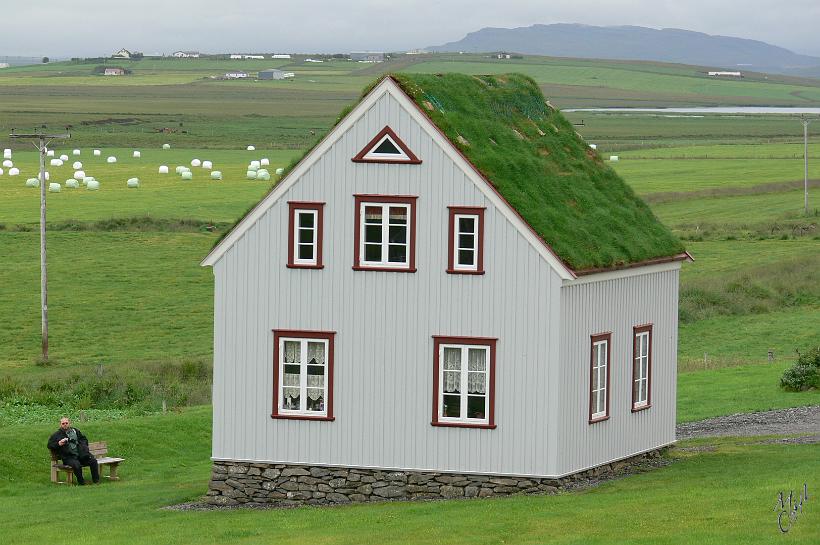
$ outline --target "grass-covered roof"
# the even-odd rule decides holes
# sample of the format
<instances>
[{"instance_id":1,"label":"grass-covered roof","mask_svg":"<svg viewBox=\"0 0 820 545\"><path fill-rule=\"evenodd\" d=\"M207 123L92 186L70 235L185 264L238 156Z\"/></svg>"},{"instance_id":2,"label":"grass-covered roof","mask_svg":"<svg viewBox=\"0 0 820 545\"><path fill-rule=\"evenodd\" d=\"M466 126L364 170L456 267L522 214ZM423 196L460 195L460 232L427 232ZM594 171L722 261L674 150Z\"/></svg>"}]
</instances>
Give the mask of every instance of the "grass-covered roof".
<instances>
[{"instance_id":1,"label":"grass-covered roof","mask_svg":"<svg viewBox=\"0 0 820 545\"><path fill-rule=\"evenodd\" d=\"M682 244L655 217L649 208L632 190L576 133L572 125L556 110L549 106L537 85L531 78L518 74L488 76L409 74L390 75L426 114L568 266L577 271L602 268L613 268L643 261L677 255L684 251Z\"/></svg>"}]
</instances>

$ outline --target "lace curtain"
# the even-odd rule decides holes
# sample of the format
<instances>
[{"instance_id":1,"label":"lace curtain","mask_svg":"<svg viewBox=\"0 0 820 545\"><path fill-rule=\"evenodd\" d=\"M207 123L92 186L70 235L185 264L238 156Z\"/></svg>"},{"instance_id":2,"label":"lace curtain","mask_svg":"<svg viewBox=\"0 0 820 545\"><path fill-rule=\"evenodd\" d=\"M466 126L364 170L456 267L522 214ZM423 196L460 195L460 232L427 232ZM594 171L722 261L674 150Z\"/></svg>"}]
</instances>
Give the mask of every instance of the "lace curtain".
<instances>
[{"instance_id":1,"label":"lace curtain","mask_svg":"<svg viewBox=\"0 0 820 545\"><path fill-rule=\"evenodd\" d=\"M468 355L467 392L471 394L486 394L486 351L481 349L468 349ZM443 385L444 393L461 392L461 360L462 350L458 348L451 348L445 347L443 353L443 364L444 368Z\"/></svg>"},{"instance_id":2,"label":"lace curtain","mask_svg":"<svg viewBox=\"0 0 820 545\"><path fill-rule=\"evenodd\" d=\"M300 357L300 342L296 341L284 341L284 363L299 363L301 358Z\"/></svg>"},{"instance_id":3,"label":"lace curtain","mask_svg":"<svg viewBox=\"0 0 820 545\"><path fill-rule=\"evenodd\" d=\"M316 364L323 365L325 364L325 347L323 343L308 342L307 359L307 363L312 365Z\"/></svg>"}]
</instances>

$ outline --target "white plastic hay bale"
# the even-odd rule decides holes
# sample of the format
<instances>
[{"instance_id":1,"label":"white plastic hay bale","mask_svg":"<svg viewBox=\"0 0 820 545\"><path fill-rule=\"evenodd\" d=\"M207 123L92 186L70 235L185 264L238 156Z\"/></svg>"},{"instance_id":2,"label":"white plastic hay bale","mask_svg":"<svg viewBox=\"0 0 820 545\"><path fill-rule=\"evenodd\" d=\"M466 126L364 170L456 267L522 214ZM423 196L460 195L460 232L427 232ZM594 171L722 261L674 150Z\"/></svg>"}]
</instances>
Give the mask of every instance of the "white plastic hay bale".
<instances>
[{"instance_id":1,"label":"white plastic hay bale","mask_svg":"<svg viewBox=\"0 0 820 545\"><path fill-rule=\"evenodd\" d=\"M73 177L78 180L80 180L86 177L86 173L82 170L76 170Z\"/></svg>"},{"instance_id":2,"label":"white plastic hay bale","mask_svg":"<svg viewBox=\"0 0 820 545\"><path fill-rule=\"evenodd\" d=\"M72 164L72 168L76 170L82 169L83 167L83 166L82 162L78 161L76 161Z\"/></svg>"},{"instance_id":3,"label":"white plastic hay bale","mask_svg":"<svg viewBox=\"0 0 820 545\"><path fill-rule=\"evenodd\" d=\"M96 181L94 177L90 177L86 176L87 177L83 177L81 184L87 186L89 182Z\"/></svg>"},{"instance_id":4,"label":"white plastic hay bale","mask_svg":"<svg viewBox=\"0 0 820 545\"><path fill-rule=\"evenodd\" d=\"M260 161L261 166L269 166L270 163L268 158L262 158Z\"/></svg>"},{"instance_id":5,"label":"white plastic hay bale","mask_svg":"<svg viewBox=\"0 0 820 545\"><path fill-rule=\"evenodd\" d=\"M62 166L63 162L59 159L54 158L56 159L50 159L50 166Z\"/></svg>"},{"instance_id":6,"label":"white plastic hay bale","mask_svg":"<svg viewBox=\"0 0 820 545\"><path fill-rule=\"evenodd\" d=\"M609 157L609 161L612 162L618 162L619 160L619 156L613 155Z\"/></svg>"},{"instance_id":7,"label":"white plastic hay bale","mask_svg":"<svg viewBox=\"0 0 820 545\"><path fill-rule=\"evenodd\" d=\"M112 164L117 162L117 158L114 156L109 156L106 161L108 162L106 163Z\"/></svg>"},{"instance_id":8,"label":"white plastic hay bale","mask_svg":"<svg viewBox=\"0 0 820 545\"><path fill-rule=\"evenodd\" d=\"M101 151L98 149L94 149L93 151L93 155L95 156L99 156L101 155Z\"/></svg>"},{"instance_id":9,"label":"white plastic hay bale","mask_svg":"<svg viewBox=\"0 0 820 545\"><path fill-rule=\"evenodd\" d=\"M284 168L280 168L282 167L275 169L275 174L281 176L284 172Z\"/></svg>"},{"instance_id":10,"label":"white plastic hay bale","mask_svg":"<svg viewBox=\"0 0 820 545\"><path fill-rule=\"evenodd\" d=\"M597 150L597 144L589 144L589 147L594 150Z\"/></svg>"},{"instance_id":11,"label":"white plastic hay bale","mask_svg":"<svg viewBox=\"0 0 820 545\"><path fill-rule=\"evenodd\" d=\"M256 179L262 181L269 181L271 178L270 174L266 172L262 172L262 174L258 173L262 171L258 171L257 174Z\"/></svg>"},{"instance_id":12,"label":"white plastic hay bale","mask_svg":"<svg viewBox=\"0 0 820 545\"><path fill-rule=\"evenodd\" d=\"M1 167L0 169L0 175L1 177L4 173L4 171Z\"/></svg>"},{"instance_id":13,"label":"white plastic hay bale","mask_svg":"<svg viewBox=\"0 0 820 545\"><path fill-rule=\"evenodd\" d=\"M201 162L200 160L195 158L196 159L191 160L191 166L196 167L197 167L201 166Z\"/></svg>"},{"instance_id":14,"label":"white plastic hay bale","mask_svg":"<svg viewBox=\"0 0 820 545\"><path fill-rule=\"evenodd\" d=\"M26 187L39 187L39 180L36 178L28 178L25 183Z\"/></svg>"},{"instance_id":15,"label":"white plastic hay bale","mask_svg":"<svg viewBox=\"0 0 820 545\"><path fill-rule=\"evenodd\" d=\"M3 158L6 159L11 159L12 155L12 150L8 148L5 148L3 151Z\"/></svg>"},{"instance_id":16,"label":"white plastic hay bale","mask_svg":"<svg viewBox=\"0 0 820 545\"><path fill-rule=\"evenodd\" d=\"M49 192L60 192L61 190L61 184L57 183L50 183L49 186Z\"/></svg>"},{"instance_id":17,"label":"white plastic hay bale","mask_svg":"<svg viewBox=\"0 0 820 545\"><path fill-rule=\"evenodd\" d=\"M203 161L202 162L202 168L205 169L211 170L213 167L213 165L211 161L207 160Z\"/></svg>"},{"instance_id":18,"label":"white plastic hay bale","mask_svg":"<svg viewBox=\"0 0 820 545\"><path fill-rule=\"evenodd\" d=\"M9 169L8 175L11 176L15 176L19 175L20 172L18 168L14 167L13 167Z\"/></svg>"},{"instance_id":19,"label":"white plastic hay bale","mask_svg":"<svg viewBox=\"0 0 820 545\"><path fill-rule=\"evenodd\" d=\"M222 175L221 171L212 171L210 175L210 178L213 180L222 180Z\"/></svg>"},{"instance_id":20,"label":"white plastic hay bale","mask_svg":"<svg viewBox=\"0 0 820 545\"><path fill-rule=\"evenodd\" d=\"M79 182L75 179L72 178L65 181L65 187L68 188L78 188L79 186Z\"/></svg>"},{"instance_id":21,"label":"white plastic hay bale","mask_svg":"<svg viewBox=\"0 0 820 545\"><path fill-rule=\"evenodd\" d=\"M54 150L47 150L47 156L50 157L54 157L55 155L55 154Z\"/></svg>"},{"instance_id":22,"label":"white plastic hay bale","mask_svg":"<svg viewBox=\"0 0 820 545\"><path fill-rule=\"evenodd\" d=\"M47 170L45 173L45 181L49 181L50 179L50 174ZM39 174L38 173L38 178L42 180L42 176Z\"/></svg>"},{"instance_id":23,"label":"white plastic hay bale","mask_svg":"<svg viewBox=\"0 0 820 545\"><path fill-rule=\"evenodd\" d=\"M261 166L261 162L258 160L254 160L250 162L250 167L254 169L255 170L260 168Z\"/></svg>"},{"instance_id":24,"label":"white plastic hay bale","mask_svg":"<svg viewBox=\"0 0 820 545\"><path fill-rule=\"evenodd\" d=\"M250 180L255 180L256 178L256 171L248 170L246 173L246 178Z\"/></svg>"},{"instance_id":25,"label":"white plastic hay bale","mask_svg":"<svg viewBox=\"0 0 820 545\"><path fill-rule=\"evenodd\" d=\"M132 154L133 158L141 158L141 152L137 150L134 150Z\"/></svg>"},{"instance_id":26,"label":"white plastic hay bale","mask_svg":"<svg viewBox=\"0 0 820 545\"><path fill-rule=\"evenodd\" d=\"M13 162L9 159L7 159L2 162L2 166L6 168L10 168L13 166Z\"/></svg>"},{"instance_id":27,"label":"white plastic hay bale","mask_svg":"<svg viewBox=\"0 0 820 545\"><path fill-rule=\"evenodd\" d=\"M137 178L131 178L127 180L127 188L138 188L139 186L139 179Z\"/></svg>"},{"instance_id":28,"label":"white plastic hay bale","mask_svg":"<svg viewBox=\"0 0 820 545\"><path fill-rule=\"evenodd\" d=\"M81 154L81 150L79 149L74 149L72 152L73 155L76 156L80 156Z\"/></svg>"},{"instance_id":29,"label":"white plastic hay bale","mask_svg":"<svg viewBox=\"0 0 820 545\"><path fill-rule=\"evenodd\" d=\"M251 145L248 145L246 149L248 151L255 151L255 146Z\"/></svg>"},{"instance_id":30,"label":"white plastic hay bale","mask_svg":"<svg viewBox=\"0 0 820 545\"><path fill-rule=\"evenodd\" d=\"M162 149L164 150L167 150L171 148L171 145L167 143L166 143L162 145Z\"/></svg>"},{"instance_id":31,"label":"white plastic hay bale","mask_svg":"<svg viewBox=\"0 0 820 545\"><path fill-rule=\"evenodd\" d=\"M168 174L169 170L168 166L164 165L161 165L158 170L158 173L161 174Z\"/></svg>"},{"instance_id":32,"label":"white plastic hay bale","mask_svg":"<svg viewBox=\"0 0 820 545\"><path fill-rule=\"evenodd\" d=\"M180 174L185 171L189 169L188 168L184 166L177 166L175 169L176 174Z\"/></svg>"},{"instance_id":33,"label":"white plastic hay bale","mask_svg":"<svg viewBox=\"0 0 820 545\"><path fill-rule=\"evenodd\" d=\"M193 176L191 171L186 171L181 174L181 178L183 181L187 181L192 180L192 178Z\"/></svg>"},{"instance_id":34,"label":"white plastic hay bale","mask_svg":"<svg viewBox=\"0 0 820 545\"><path fill-rule=\"evenodd\" d=\"M100 186L100 182L95 180L91 180L86 183L86 189L88 190L92 190L94 191L99 190Z\"/></svg>"},{"instance_id":35,"label":"white plastic hay bale","mask_svg":"<svg viewBox=\"0 0 820 545\"><path fill-rule=\"evenodd\" d=\"M65 162L69 160L69 156L65 154L61 154L59 158L61 161Z\"/></svg>"}]
</instances>

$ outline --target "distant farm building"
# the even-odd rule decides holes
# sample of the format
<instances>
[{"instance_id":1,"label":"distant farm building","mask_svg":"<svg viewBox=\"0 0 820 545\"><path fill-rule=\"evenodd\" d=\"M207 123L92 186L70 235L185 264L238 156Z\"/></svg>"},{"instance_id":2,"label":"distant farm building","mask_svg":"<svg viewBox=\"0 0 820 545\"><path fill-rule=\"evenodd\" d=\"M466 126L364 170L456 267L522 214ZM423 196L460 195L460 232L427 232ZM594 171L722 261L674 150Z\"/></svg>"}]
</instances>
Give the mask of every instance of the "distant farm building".
<instances>
[{"instance_id":1,"label":"distant farm building","mask_svg":"<svg viewBox=\"0 0 820 545\"><path fill-rule=\"evenodd\" d=\"M243 71L232 71L224 74L223 79L244 79L248 77L248 73Z\"/></svg>"},{"instance_id":2,"label":"distant farm building","mask_svg":"<svg viewBox=\"0 0 820 545\"><path fill-rule=\"evenodd\" d=\"M324 61L320 59L306 58L304 61L304 62L309 63L323 63Z\"/></svg>"},{"instance_id":3,"label":"distant farm building","mask_svg":"<svg viewBox=\"0 0 820 545\"><path fill-rule=\"evenodd\" d=\"M128 50L123 48L116 52L112 55L112 58L124 59L128 59L132 58L133 54L133 53Z\"/></svg>"},{"instance_id":4,"label":"distant farm building","mask_svg":"<svg viewBox=\"0 0 820 545\"><path fill-rule=\"evenodd\" d=\"M201 56L199 52L193 51L177 51L172 54L173 57L180 58L198 58Z\"/></svg>"},{"instance_id":5,"label":"distant farm building","mask_svg":"<svg viewBox=\"0 0 820 545\"><path fill-rule=\"evenodd\" d=\"M350 60L360 62L384 62L384 52L350 52Z\"/></svg>"},{"instance_id":6,"label":"distant farm building","mask_svg":"<svg viewBox=\"0 0 820 545\"><path fill-rule=\"evenodd\" d=\"M231 54L230 57L230 59L241 59L244 57L240 54Z\"/></svg>"},{"instance_id":7,"label":"distant farm building","mask_svg":"<svg viewBox=\"0 0 820 545\"><path fill-rule=\"evenodd\" d=\"M267 69L269 70L260 71L258 74L258 80L282 80L292 78L296 75L292 72L287 72L277 69Z\"/></svg>"},{"instance_id":8,"label":"distant farm building","mask_svg":"<svg viewBox=\"0 0 820 545\"><path fill-rule=\"evenodd\" d=\"M712 77L732 77L741 78L743 77L742 72L738 71L708 71L708 75Z\"/></svg>"},{"instance_id":9,"label":"distant farm building","mask_svg":"<svg viewBox=\"0 0 820 545\"><path fill-rule=\"evenodd\" d=\"M4 68L8 68L10 66L9 63L2 62L1 64L0 62L0 69Z\"/></svg>"},{"instance_id":10,"label":"distant farm building","mask_svg":"<svg viewBox=\"0 0 820 545\"><path fill-rule=\"evenodd\" d=\"M122 76L126 74L126 70L122 68L118 67L109 67L104 69L103 75L108 76Z\"/></svg>"},{"instance_id":11,"label":"distant farm building","mask_svg":"<svg viewBox=\"0 0 820 545\"><path fill-rule=\"evenodd\" d=\"M265 58L264 55L243 55L243 58L246 59L255 59L260 60Z\"/></svg>"},{"instance_id":12,"label":"distant farm building","mask_svg":"<svg viewBox=\"0 0 820 545\"><path fill-rule=\"evenodd\" d=\"M290 59L292 58L290 54L274 54L270 57L273 59Z\"/></svg>"}]
</instances>

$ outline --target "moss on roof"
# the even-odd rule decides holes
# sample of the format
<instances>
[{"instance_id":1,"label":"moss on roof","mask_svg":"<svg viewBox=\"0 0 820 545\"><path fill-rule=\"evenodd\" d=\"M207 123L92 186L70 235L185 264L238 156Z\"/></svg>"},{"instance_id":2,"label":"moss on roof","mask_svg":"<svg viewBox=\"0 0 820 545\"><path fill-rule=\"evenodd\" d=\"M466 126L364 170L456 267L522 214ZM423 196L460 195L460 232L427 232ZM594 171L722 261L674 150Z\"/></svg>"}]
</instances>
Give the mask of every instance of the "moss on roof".
<instances>
[{"instance_id":1,"label":"moss on roof","mask_svg":"<svg viewBox=\"0 0 820 545\"><path fill-rule=\"evenodd\" d=\"M559 112L548 105L536 83L528 77L518 74L488 76L409 74L392 74L401 87L567 265L576 271L624 266L633 263L680 254L685 248L654 215L649 208L632 190L576 133L573 127Z\"/></svg>"}]
</instances>

